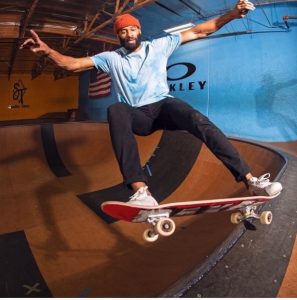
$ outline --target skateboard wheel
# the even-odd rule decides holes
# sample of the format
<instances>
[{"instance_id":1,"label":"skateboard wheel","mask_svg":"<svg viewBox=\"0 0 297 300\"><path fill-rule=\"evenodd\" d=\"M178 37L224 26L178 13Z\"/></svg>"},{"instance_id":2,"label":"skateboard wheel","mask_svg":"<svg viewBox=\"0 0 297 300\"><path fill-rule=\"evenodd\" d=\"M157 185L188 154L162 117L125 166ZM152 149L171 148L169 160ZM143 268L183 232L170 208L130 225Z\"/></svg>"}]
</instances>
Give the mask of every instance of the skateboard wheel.
<instances>
[{"instance_id":1,"label":"skateboard wheel","mask_svg":"<svg viewBox=\"0 0 297 300\"><path fill-rule=\"evenodd\" d=\"M172 219L168 218L164 218L160 220L159 220L156 225L156 229L157 233L158 233L163 236L169 236L173 234L175 230L176 227L174 222Z\"/></svg>"},{"instance_id":2,"label":"skateboard wheel","mask_svg":"<svg viewBox=\"0 0 297 300\"><path fill-rule=\"evenodd\" d=\"M238 224L242 221L243 217L242 213L238 212L233 213L231 214L231 218L230 219L232 224Z\"/></svg>"},{"instance_id":3,"label":"skateboard wheel","mask_svg":"<svg viewBox=\"0 0 297 300\"><path fill-rule=\"evenodd\" d=\"M272 218L273 216L271 211L263 211L260 216L260 223L263 224L267 225L271 224L272 220Z\"/></svg>"},{"instance_id":4,"label":"skateboard wheel","mask_svg":"<svg viewBox=\"0 0 297 300\"><path fill-rule=\"evenodd\" d=\"M149 228L144 231L143 236L144 240L148 242L154 242L158 239L159 235L151 228Z\"/></svg>"}]
</instances>

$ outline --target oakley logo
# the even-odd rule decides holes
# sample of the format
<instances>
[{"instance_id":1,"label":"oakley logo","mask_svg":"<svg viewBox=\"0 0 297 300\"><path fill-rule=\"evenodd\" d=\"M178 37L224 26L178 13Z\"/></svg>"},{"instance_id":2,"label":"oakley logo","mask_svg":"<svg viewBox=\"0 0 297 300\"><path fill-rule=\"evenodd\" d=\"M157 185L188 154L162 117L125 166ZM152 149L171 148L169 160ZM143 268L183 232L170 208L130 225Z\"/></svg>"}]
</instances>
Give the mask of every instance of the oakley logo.
<instances>
[{"instance_id":1,"label":"oakley logo","mask_svg":"<svg viewBox=\"0 0 297 300\"><path fill-rule=\"evenodd\" d=\"M184 66L186 67L186 71L185 74L177 78L174 78L167 76L167 78L170 82L171 81L181 80L191 76L191 75L195 73L196 69L196 66L194 64L190 63L182 62L184 63L178 63L171 65L167 67L167 71L173 67L178 66Z\"/></svg>"},{"instance_id":2,"label":"oakley logo","mask_svg":"<svg viewBox=\"0 0 297 300\"><path fill-rule=\"evenodd\" d=\"M167 80L170 81L177 81L185 79L191 76L195 73L197 69L195 65L191 63L186 62L182 62L180 63L176 63L171 65L167 67L167 71L172 70L171 74L167 76ZM171 83L169 84L169 88L170 92L181 91L187 91L200 90L204 90L204 89L206 85L206 81L191 81L187 82L183 81L184 82L177 82ZM178 68L175 73L172 68ZM177 73L178 74L175 78L173 75Z\"/></svg>"}]
</instances>

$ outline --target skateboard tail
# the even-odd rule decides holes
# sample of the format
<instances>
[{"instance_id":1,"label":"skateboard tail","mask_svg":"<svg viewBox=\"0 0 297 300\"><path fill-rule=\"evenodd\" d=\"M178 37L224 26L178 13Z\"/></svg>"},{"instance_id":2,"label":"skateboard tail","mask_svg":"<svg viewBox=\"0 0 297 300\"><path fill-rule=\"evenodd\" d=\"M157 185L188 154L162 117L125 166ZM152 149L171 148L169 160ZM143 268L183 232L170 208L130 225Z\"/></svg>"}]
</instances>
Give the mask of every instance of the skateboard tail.
<instances>
[{"instance_id":1,"label":"skateboard tail","mask_svg":"<svg viewBox=\"0 0 297 300\"><path fill-rule=\"evenodd\" d=\"M132 207L129 208L129 210L125 210L122 212L118 210L118 205L116 204L112 204L104 205L104 202L101 206L102 211L110 216L114 217L114 218L130 222L138 213L140 210L140 208Z\"/></svg>"}]
</instances>

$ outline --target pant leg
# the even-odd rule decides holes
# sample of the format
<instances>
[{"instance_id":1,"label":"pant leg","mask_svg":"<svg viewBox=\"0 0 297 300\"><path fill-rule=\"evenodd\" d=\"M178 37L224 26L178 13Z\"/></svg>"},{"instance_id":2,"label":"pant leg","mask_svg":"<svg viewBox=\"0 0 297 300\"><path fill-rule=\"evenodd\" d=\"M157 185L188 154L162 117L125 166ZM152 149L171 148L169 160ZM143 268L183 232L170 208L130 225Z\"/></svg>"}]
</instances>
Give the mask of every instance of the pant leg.
<instances>
[{"instance_id":1,"label":"pant leg","mask_svg":"<svg viewBox=\"0 0 297 300\"><path fill-rule=\"evenodd\" d=\"M233 175L236 181L240 181L244 179L245 175L250 172L250 168L240 156L238 152L221 130L214 125L209 119L186 103L176 98L171 99L169 98L163 103L160 115L161 119L165 120L165 126L169 129L173 129L186 130L202 140L218 159L222 161L223 163Z\"/></svg>"},{"instance_id":2,"label":"pant leg","mask_svg":"<svg viewBox=\"0 0 297 300\"><path fill-rule=\"evenodd\" d=\"M129 185L134 182L147 182L147 178L142 168L139 155L137 142L134 135L135 131L139 135L146 135L150 133L151 121L141 110L132 107L124 103L115 103L110 106L107 111L111 139L116 158L118 162L125 184Z\"/></svg>"}]
</instances>

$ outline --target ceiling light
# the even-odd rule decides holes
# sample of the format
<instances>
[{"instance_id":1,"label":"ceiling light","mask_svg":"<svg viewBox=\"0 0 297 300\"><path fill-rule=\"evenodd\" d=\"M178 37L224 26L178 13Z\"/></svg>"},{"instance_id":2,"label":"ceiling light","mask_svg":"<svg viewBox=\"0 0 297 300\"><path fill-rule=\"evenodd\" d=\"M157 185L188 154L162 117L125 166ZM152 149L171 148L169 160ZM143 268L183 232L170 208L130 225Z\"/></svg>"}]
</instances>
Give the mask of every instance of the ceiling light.
<instances>
[{"instance_id":1,"label":"ceiling light","mask_svg":"<svg viewBox=\"0 0 297 300\"><path fill-rule=\"evenodd\" d=\"M194 26L194 24L192 23L186 23L188 24L181 25L174 27L163 30L168 33L172 33L181 32L186 30Z\"/></svg>"}]
</instances>

